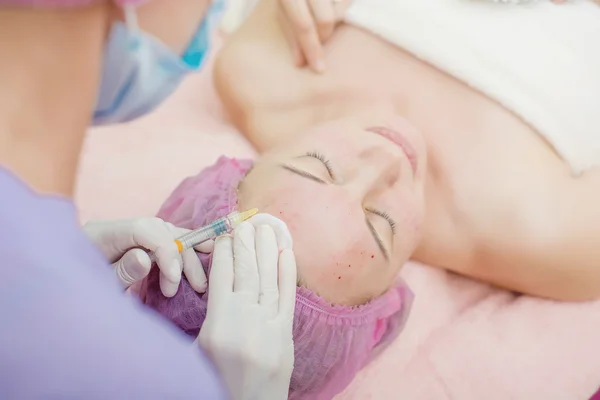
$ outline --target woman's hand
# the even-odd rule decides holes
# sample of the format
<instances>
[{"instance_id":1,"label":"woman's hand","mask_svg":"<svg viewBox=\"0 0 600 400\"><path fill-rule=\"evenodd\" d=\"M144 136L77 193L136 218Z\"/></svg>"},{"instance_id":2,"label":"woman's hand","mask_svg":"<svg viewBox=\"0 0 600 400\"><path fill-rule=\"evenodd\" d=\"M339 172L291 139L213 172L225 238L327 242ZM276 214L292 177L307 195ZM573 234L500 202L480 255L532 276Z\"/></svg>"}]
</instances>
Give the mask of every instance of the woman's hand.
<instances>
[{"instance_id":1,"label":"woman's hand","mask_svg":"<svg viewBox=\"0 0 600 400\"><path fill-rule=\"evenodd\" d=\"M294 360L294 351L292 333L296 292L296 267L294 255L291 249L291 237L284 223L278 220L274 230L270 225L252 224L262 219L241 223L232 236L219 237L215 244L209 280L209 291L207 315L197 340L211 356L216 365L234 400L261 399L270 400L287 399ZM289 248L280 249L285 242L290 244ZM281 236L288 236L278 242Z\"/></svg>"},{"instance_id":2,"label":"woman's hand","mask_svg":"<svg viewBox=\"0 0 600 400\"><path fill-rule=\"evenodd\" d=\"M351 0L278 0L283 21L283 25L291 45L296 65L300 67L307 65L316 72L323 72L325 68L323 45L332 35L336 26L343 19L346 9L350 6Z\"/></svg>"},{"instance_id":3,"label":"woman's hand","mask_svg":"<svg viewBox=\"0 0 600 400\"><path fill-rule=\"evenodd\" d=\"M213 241L202 243L194 249L189 249L180 254L174 240L191 231L187 229L179 228L158 218L150 217L148 218L136 218L117 220L98 220L89 222L83 227L84 231L99 248L112 265L119 280L126 288L140 281L147 276L150 271L152 263L146 250L154 252L157 264L160 270L160 285L162 293L167 297L173 297L177 292L183 271L190 284L196 291L201 293L207 290L207 279L199 259L195 251L208 252L212 251Z\"/></svg>"}]
</instances>

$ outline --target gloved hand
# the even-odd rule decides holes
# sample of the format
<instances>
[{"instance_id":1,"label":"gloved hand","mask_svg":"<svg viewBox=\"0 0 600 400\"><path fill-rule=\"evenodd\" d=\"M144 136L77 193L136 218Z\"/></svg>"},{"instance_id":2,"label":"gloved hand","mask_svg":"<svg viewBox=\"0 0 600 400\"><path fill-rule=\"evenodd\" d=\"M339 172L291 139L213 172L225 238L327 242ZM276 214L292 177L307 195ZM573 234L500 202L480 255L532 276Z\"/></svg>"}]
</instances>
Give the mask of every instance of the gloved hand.
<instances>
[{"instance_id":1,"label":"gloved hand","mask_svg":"<svg viewBox=\"0 0 600 400\"><path fill-rule=\"evenodd\" d=\"M291 44L296 66L302 66L307 65L316 72L323 72L325 68L323 45L332 35L337 24L342 21L346 11L352 0L278 0L282 24Z\"/></svg>"},{"instance_id":2,"label":"gloved hand","mask_svg":"<svg viewBox=\"0 0 600 400\"><path fill-rule=\"evenodd\" d=\"M234 400L274 400L287 399L294 360L294 351L292 333L296 291L296 266L289 233L283 222L270 217L278 222L274 229L267 225L252 226L257 221L266 221L260 214L248 222L241 223L231 236L220 237L216 240L209 280L209 291L207 316L199 334L198 341L213 359ZM291 245L279 252L277 239L275 231L281 239L279 243L287 241Z\"/></svg>"},{"instance_id":3,"label":"gloved hand","mask_svg":"<svg viewBox=\"0 0 600 400\"><path fill-rule=\"evenodd\" d=\"M192 248L180 254L174 240L190 231L186 229L178 228L157 217L114 220L98 220L89 222L82 228L93 242L97 245L108 260L112 264L118 278L126 288L148 276L152 264L148 252L143 249L154 252L160 272L160 285L162 293L167 297L173 297L177 292L183 271L191 286L200 293L205 292L207 287L207 280L198 256ZM195 250L206 252L212 251L214 243L210 241L196 246Z\"/></svg>"}]
</instances>

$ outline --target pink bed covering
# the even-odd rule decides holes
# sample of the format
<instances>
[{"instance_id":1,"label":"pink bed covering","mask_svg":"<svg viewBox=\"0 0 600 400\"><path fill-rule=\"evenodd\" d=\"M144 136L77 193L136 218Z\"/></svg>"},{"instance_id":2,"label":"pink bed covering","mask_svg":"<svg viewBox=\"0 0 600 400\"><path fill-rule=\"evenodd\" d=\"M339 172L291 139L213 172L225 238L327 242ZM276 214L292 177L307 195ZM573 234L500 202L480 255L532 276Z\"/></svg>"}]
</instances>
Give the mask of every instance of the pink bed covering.
<instances>
[{"instance_id":1,"label":"pink bed covering","mask_svg":"<svg viewBox=\"0 0 600 400\"><path fill-rule=\"evenodd\" d=\"M362 372L339 398L343 399L474 400L584 400L590 398L600 383L600 302L581 304L563 304L520 296L492 288L435 268L411 263L402 272L416 294L412 315L404 332L391 348ZM82 221L94 218L153 215L175 186L185 177L196 173L222 155L247 157L255 155L250 146L227 122L211 86L210 69L190 79L168 103L154 114L136 123L91 131L87 140L81 168L77 196Z\"/></svg>"}]
</instances>

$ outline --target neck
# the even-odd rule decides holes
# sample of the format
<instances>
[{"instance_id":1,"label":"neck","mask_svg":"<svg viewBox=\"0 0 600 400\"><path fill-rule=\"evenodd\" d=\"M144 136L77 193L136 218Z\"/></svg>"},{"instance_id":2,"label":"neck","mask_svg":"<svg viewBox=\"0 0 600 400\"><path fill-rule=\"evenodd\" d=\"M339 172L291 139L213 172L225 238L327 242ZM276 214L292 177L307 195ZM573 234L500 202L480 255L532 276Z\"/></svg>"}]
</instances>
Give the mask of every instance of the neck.
<instances>
[{"instance_id":1,"label":"neck","mask_svg":"<svg viewBox=\"0 0 600 400\"><path fill-rule=\"evenodd\" d=\"M100 73L101 59L109 11L106 5L101 4L70 11L33 11L29 9L12 9L0 8L0 109L0 165L12 171L37 191L72 197L73 193L79 155L85 133L93 112Z\"/></svg>"}]
</instances>

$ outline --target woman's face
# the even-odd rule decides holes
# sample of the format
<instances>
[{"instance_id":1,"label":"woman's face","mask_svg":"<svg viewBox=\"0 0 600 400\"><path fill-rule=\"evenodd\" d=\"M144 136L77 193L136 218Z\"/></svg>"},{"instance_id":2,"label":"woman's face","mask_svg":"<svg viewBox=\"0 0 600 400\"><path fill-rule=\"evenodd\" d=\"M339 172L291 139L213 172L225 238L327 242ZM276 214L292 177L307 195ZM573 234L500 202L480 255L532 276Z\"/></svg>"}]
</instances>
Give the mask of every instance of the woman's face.
<instances>
[{"instance_id":1,"label":"woman's face","mask_svg":"<svg viewBox=\"0 0 600 400\"><path fill-rule=\"evenodd\" d=\"M421 135L404 120L396 116L369 120L358 118L340 120L317 127L298 138L266 154L257 162L240 187L239 198L239 209L255 208L285 220L292 235L301 283L332 303L350 305L362 304L386 291L393 283L398 270L408 260L418 243L424 215L423 193L426 164L425 144Z\"/></svg>"}]
</instances>

